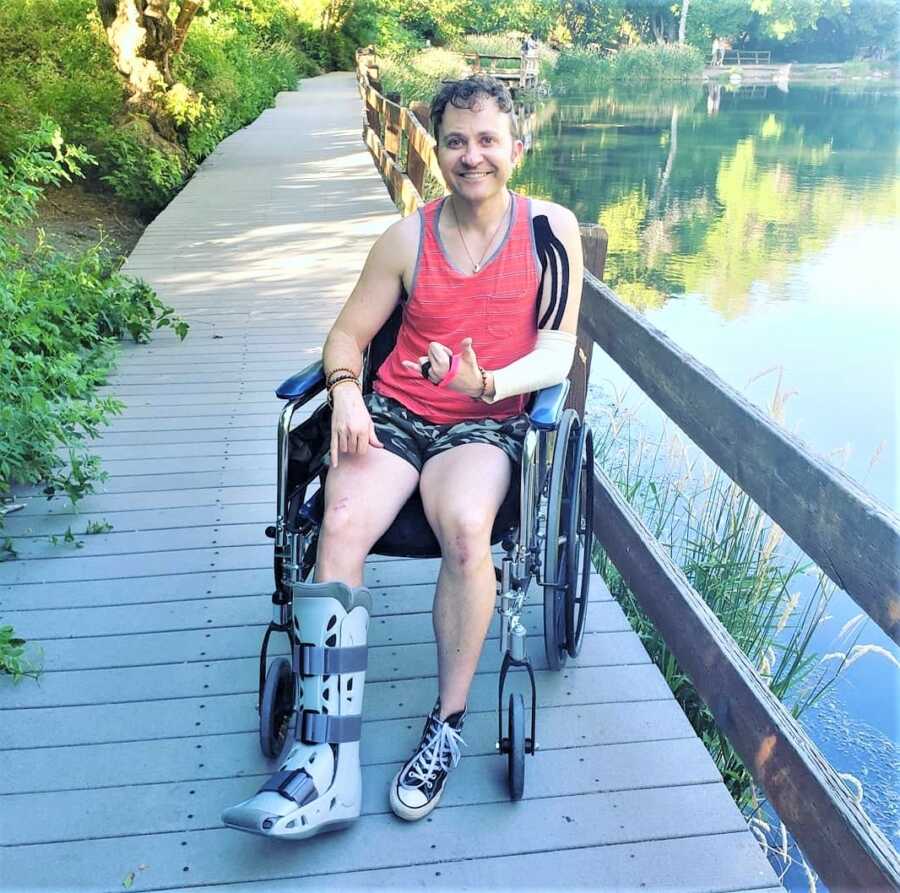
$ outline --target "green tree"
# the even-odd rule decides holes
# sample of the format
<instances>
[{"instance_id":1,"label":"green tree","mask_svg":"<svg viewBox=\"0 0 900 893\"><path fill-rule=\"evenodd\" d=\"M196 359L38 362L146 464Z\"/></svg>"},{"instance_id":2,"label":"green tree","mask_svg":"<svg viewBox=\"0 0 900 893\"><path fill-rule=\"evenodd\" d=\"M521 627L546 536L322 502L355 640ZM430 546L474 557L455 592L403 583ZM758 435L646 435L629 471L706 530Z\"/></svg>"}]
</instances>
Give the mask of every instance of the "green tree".
<instances>
[{"instance_id":1,"label":"green tree","mask_svg":"<svg viewBox=\"0 0 900 893\"><path fill-rule=\"evenodd\" d=\"M97 8L112 53L115 66L125 82L130 110L140 114L145 114L156 132L169 143L176 143L178 126L171 104L165 96L177 86L171 72L171 59L182 47L189 28L202 5L201 0L179 0L173 20L171 0L97 0ZM178 93L182 95L182 104L186 87L179 85Z\"/></svg>"}]
</instances>

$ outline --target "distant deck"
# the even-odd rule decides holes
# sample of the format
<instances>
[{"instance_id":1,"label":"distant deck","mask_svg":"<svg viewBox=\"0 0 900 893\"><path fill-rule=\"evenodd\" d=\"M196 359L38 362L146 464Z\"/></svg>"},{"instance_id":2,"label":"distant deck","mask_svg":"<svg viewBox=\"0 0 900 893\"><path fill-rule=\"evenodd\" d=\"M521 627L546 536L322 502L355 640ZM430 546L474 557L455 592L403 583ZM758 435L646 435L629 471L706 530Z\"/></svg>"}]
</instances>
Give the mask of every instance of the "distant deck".
<instances>
[{"instance_id":1,"label":"distant deck","mask_svg":"<svg viewBox=\"0 0 900 893\"><path fill-rule=\"evenodd\" d=\"M388 782L417 739L437 689L430 606L437 562L372 559L366 570L374 598L363 728L364 815L351 830L297 844L279 843L222 828L220 810L252 793L272 770L258 747L256 696L259 643L271 609L271 543L262 536L274 507L276 384L318 355L322 341L374 238L397 215L360 137L360 105L353 76L340 73L305 82L249 127L226 140L142 238L126 269L145 278L192 323L184 344L165 332L146 347L126 346L110 389L129 404L98 444L110 479L72 515L64 502L34 498L6 523L21 558L0 565L0 619L43 646L46 666L40 682L0 680L0 882L1 890L200 890L255 891L435 887L454 890L582 887L591 889L776 890L778 882L700 743L617 605L597 580L582 657L558 675L544 670L540 609L528 610L529 648L538 670L538 754L526 759L525 800L508 801L504 759L495 754L498 651L495 628L484 650L471 697L464 755L440 808L427 821L411 826L392 817L387 802ZM48 543L71 528L84 548ZM82 535L90 521L112 523L109 534Z\"/></svg>"}]
</instances>

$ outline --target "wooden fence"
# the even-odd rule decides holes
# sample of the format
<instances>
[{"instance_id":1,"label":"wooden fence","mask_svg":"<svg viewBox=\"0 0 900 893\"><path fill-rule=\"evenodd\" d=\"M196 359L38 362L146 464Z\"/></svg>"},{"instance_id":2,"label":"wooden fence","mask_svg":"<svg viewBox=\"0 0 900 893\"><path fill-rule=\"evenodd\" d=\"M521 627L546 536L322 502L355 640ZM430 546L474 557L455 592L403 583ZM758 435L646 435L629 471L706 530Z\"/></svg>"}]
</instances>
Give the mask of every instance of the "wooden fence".
<instances>
[{"instance_id":1,"label":"wooden fence","mask_svg":"<svg viewBox=\"0 0 900 893\"><path fill-rule=\"evenodd\" d=\"M669 417L785 531L895 642L900 642L900 518L874 500L851 479L820 458L621 301L599 278L606 252L606 235L599 226L582 227L586 270L570 403L583 411L593 345L601 347ZM805 732L775 696L723 626L603 472L595 469L595 536L713 714L717 722L824 882L832 889L900 890L900 859L888 840L850 796L848 789ZM360 57L360 88L368 110L364 136L396 203L407 213L423 201L411 177L423 168L439 175L431 137L421 128L418 115L386 99L371 85L369 56ZM403 172L396 162L403 133L413 148L414 167Z\"/></svg>"},{"instance_id":2,"label":"wooden fence","mask_svg":"<svg viewBox=\"0 0 900 893\"><path fill-rule=\"evenodd\" d=\"M733 50L725 51L721 64L728 65L767 65L771 64L771 51ZM714 64L716 59L712 59L710 64Z\"/></svg>"},{"instance_id":3,"label":"wooden fence","mask_svg":"<svg viewBox=\"0 0 900 893\"><path fill-rule=\"evenodd\" d=\"M498 79L504 82L509 86L521 89L529 89L536 86L539 74L539 55L535 52L529 52L514 56L493 55L478 53L470 53L465 55L465 59L473 73L487 75Z\"/></svg>"}]
</instances>

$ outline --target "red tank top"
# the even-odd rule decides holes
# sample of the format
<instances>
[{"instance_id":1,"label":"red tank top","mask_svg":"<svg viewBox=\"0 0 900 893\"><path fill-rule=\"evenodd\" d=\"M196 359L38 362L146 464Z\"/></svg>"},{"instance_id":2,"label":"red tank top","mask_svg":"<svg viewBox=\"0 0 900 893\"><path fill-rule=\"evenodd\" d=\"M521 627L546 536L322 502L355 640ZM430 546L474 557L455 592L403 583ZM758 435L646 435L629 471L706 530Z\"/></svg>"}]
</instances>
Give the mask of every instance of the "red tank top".
<instances>
[{"instance_id":1,"label":"red tank top","mask_svg":"<svg viewBox=\"0 0 900 893\"><path fill-rule=\"evenodd\" d=\"M438 341L458 354L463 338L471 337L479 364L487 370L500 369L533 350L537 333L537 293L539 274L532 232L530 201L512 193L511 221L502 244L477 274L464 274L450 263L439 236L438 223L445 199L438 199L420 208L421 230L419 254L395 347L378 370L373 388L377 393L394 399L429 422L443 424L486 418L507 419L523 411L529 395L523 394L488 404L446 388L438 388L401 364L404 359L416 361L426 353L429 342Z\"/></svg>"}]
</instances>

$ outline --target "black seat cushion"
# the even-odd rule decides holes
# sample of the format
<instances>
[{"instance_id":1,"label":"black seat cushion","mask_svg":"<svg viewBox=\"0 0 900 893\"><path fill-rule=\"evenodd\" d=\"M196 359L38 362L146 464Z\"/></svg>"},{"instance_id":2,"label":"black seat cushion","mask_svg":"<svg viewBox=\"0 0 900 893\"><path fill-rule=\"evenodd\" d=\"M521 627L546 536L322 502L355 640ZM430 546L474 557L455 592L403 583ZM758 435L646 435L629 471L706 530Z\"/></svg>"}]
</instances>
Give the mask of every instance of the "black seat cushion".
<instances>
[{"instance_id":1,"label":"black seat cushion","mask_svg":"<svg viewBox=\"0 0 900 893\"><path fill-rule=\"evenodd\" d=\"M399 557L431 558L441 556L440 546L425 516L418 488L404 505L391 525L371 550L371 554ZM518 468L512 477L511 486L499 510L492 529L491 543L495 544L517 530L519 523L519 476ZM320 525L324 511L324 484L302 505L306 487L297 487L290 498L288 517L289 528L297 529L298 515Z\"/></svg>"}]
</instances>

